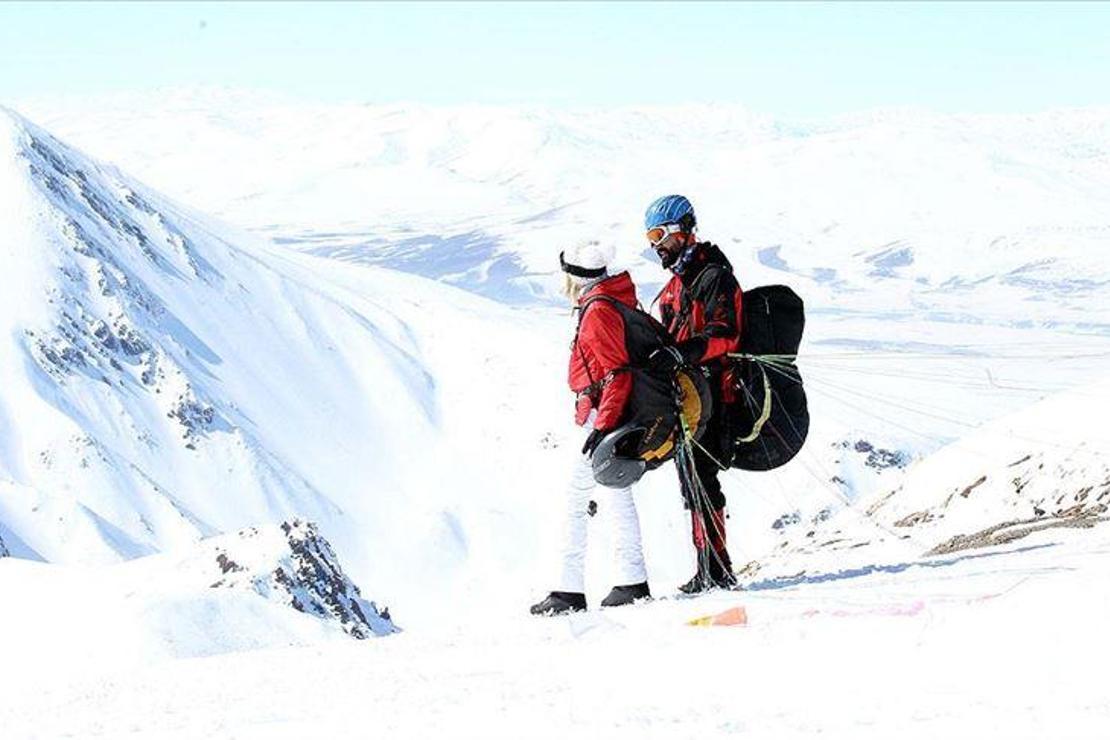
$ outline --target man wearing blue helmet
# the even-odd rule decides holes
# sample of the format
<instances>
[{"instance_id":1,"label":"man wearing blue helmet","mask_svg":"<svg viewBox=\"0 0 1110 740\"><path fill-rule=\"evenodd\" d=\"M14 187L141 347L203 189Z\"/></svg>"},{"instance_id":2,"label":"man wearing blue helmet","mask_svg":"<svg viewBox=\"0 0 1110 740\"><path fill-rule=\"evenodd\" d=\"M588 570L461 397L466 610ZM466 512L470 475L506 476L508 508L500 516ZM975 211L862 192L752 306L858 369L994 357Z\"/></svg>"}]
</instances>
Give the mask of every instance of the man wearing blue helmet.
<instances>
[{"instance_id":1,"label":"man wearing blue helmet","mask_svg":"<svg viewBox=\"0 0 1110 740\"><path fill-rule=\"evenodd\" d=\"M693 454L696 473L704 491L695 491L683 481L682 491L686 506L691 512L693 545L698 553L698 571L680 590L692 594L716 587L729 588L736 584L726 544L725 500L718 477L721 467L731 463L731 447L724 421L723 405L735 401L735 383L726 355L739 350L743 294L728 260L716 245L696 240L696 217L691 202L682 195L666 195L650 203L645 215L645 232L662 265L674 275L656 298L662 322L677 343L678 355L662 351L651 357L654 364L673 365L679 362L703 367L709 376L713 397L713 414Z\"/></svg>"}]
</instances>

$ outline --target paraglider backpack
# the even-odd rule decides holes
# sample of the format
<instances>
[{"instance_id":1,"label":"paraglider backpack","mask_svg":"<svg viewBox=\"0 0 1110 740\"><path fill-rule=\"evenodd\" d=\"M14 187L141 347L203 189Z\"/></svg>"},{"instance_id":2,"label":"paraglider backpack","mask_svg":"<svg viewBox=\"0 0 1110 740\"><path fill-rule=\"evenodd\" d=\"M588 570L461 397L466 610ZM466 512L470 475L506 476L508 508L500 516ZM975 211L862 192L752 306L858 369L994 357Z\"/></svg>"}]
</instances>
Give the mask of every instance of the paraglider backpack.
<instances>
[{"instance_id":1,"label":"paraglider backpack","mask_svg":"<svg viewBox=\"0 0 1110 740\"><path fill-rule=\"evenodd\" d=\"M805 323L803 300L791 289L781 284L754 288L743 292L741 352L731 358L731 402L725 406L726 425L731 441L731 467L752 471L764 471L779 467L793 458L803 446L809 430L809 413L801 376L795 362Z\"/></svg>"},{"instance_id":2,"label":"paraglider backpack","mask_svg":"<svg viewBox=\"0 0 1110 740\"><path fill-rule=\"evenodd\" d=\"M629 364L610 373L626 372L632 375L632 391L620 424L643 428L643 436L635 438L635 449L621 450L622 454L644 459L651 470L673 457L675 434L679 432L679 412L695 440L703 430L712 411L708 384L700 372L681 373L677 376L652 371L648 360L652 353L661 348L673 345L673 340L663 326L651 315L609 296L600 295L588 298L579 309L579 329L588 307L597 301L604 301L617 309L623 320L626 349L629 359ZM599 379L590 378L591 384L586 393L598 392L609 380L609 376ZM577 329L574 344L575 351L580 352ZM680 397L676 399L676 382Z\"/></svg>"},{"instance_id":3,"label":"paraglider backpack","mask_svg":"<svg viewBox=\"0 0 1110 740\"><path fill-rule=\"evenodd\" d=\"M726 462L731 467L752 471L766 471L782 466L797 454L808 435L809 423L808 407L801 377L795 362L805 323L803 301L793 290L783 284L754 288L743 292L740 346L741 352L728 356L722 408L717 411L722 415ZM680 327L690 319L693 300L704 281L712 278L718 270L732 270L728 265L709 264L689 288L683 291L680 312L673 325Z\"/></svg>"}]
</instances>

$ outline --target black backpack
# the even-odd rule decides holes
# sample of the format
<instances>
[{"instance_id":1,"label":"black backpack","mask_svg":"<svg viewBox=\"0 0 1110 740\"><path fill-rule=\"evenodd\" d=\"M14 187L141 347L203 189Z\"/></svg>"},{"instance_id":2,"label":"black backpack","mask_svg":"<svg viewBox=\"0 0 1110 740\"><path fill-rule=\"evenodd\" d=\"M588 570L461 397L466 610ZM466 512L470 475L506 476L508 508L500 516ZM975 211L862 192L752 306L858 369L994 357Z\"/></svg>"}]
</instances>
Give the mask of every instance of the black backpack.
<instances>
[{"instance_id":1,"label":"black backpack","mask_svg":"<svg viewBox=\"0 0 1110 740\"><path fill-rule=\"evenodd\" d=\"M779 467L793 458L803 446L809 430L809 413L801 376L795 362L805 323L803 301L793 290L781 284L756 288L743 292L741 351L745 357L732 359L733 395L737 400L724 408L726 430L731 443L731 467L752 471L764 471Z\"/></svg>"},{"instance_id":2,"label":"black backpack","mask_svg":"<svg viewBox=\"0 0 1110 740\"><path fill-rule=\"evenodd\" d=\"M674 455L673 436L679 426L679 409L691 421L693 438L699 439L712 412L712 399L708 383L700 372L682 373L681 377L651 369L649 358L656 350L673 345L673 340L661 323L649 314L609 296L602 295L588 298L579 310L579 326L588 306L600 299L616 308L622 316L629 364L613 372L628 372L632 377L632 392L621 420L621 426L631 426L643 429L643 435L629 439L634 448L620 450L625 456L645 458L649 470L657 467ZM590 379L599 385L605 379ZM679 397L675 397L677 381ZM577 348L577 331L574 344Z\"/></svg>"}]
</instances>

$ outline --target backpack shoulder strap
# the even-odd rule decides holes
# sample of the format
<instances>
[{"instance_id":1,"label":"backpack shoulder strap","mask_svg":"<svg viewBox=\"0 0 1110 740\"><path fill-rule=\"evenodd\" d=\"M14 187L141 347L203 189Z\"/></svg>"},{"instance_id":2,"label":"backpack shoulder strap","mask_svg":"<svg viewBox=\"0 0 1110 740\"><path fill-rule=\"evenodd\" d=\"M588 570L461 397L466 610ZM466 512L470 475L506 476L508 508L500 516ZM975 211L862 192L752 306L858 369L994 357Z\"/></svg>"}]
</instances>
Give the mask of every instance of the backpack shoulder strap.
<instances>
[{"instance_id":1,"label":"backpack shoulder strap","mask_svg":"<svg viewBox=\"0 0 1110 740\"><path fill-rule=\"evenodd\" d=\"M609 374L604 378L594 380L589 365L579 343L579 335L587 308L598 301L604 301L620 307L621 302L610 296L604 295L597 295L589 298L578 307L578 318L574 337L572 341L572 347L578 353L590 385L578 395L591 394L600 389L611 377L614 373L624 368L619 368Z\"/></svg>"},{"instance_id":2,"label":"backpack shoulder strap","mask_svg":"<svg viewBox=\"0 0 1110 740\"><path fill-rule=\"evenodd\" d=\"M692 282L689 288L684 288L681 294L680 309L674 323L675 328L673 333L677 335L684 327L689 320L692 312L693 302L693 297L708 279L710 274L716 274L722 270L731 272L728 266L717 263L711 263L704 266L702 270Z\"/></svg>"},{"instance_id":3,"label":"backpack shoulder strap","mask_svg":"<svg viewBox=\"0 0 1110 740\"><path fill-rule=\"evenodd\" d=\"M578 307L578 315L574 341L577 346L578 336L586 311L590 306L599 301L603 301L611 304L617 307L624 305L619 301L611 296L603 295L597 295L589 298Z\"/></svg>"}]
</instances>

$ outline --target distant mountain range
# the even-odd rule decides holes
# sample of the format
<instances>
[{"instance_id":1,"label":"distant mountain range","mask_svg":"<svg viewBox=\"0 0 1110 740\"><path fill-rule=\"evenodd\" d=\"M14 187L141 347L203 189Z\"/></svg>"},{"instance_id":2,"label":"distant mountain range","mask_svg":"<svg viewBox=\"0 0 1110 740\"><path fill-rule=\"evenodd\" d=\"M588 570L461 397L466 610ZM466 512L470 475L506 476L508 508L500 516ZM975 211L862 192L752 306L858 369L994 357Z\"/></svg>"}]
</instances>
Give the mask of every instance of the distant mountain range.
<instances>
[{"instance_id":1,"label":"distant mountain range","mask_svg":"<svg viewBox=\"0 0 1110 740\"><path fill-rule=\"evenodd\" d=\"M621 258L645 288L663 281L639 229L645 204L660 194L679 190L694 199L703 233L726 248L746 284L788 280L802 284L813 305L864 310L906 308L956 320L1025 321L1110 334L1110 268L1101 256L1110 240L1110 108L1065 110L1022 116L946 115L901 108L816 121L779 121L732 105L572 110L522 106L322 105L233 90L201 89L88 100L28 101L27 110L75 143L124 166L173 195L287 246L350 261L383 265L431 277L519 305L554 295L555 253L569 240L591 235L618 242Z\"/></svg>"}]
</instances>

